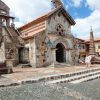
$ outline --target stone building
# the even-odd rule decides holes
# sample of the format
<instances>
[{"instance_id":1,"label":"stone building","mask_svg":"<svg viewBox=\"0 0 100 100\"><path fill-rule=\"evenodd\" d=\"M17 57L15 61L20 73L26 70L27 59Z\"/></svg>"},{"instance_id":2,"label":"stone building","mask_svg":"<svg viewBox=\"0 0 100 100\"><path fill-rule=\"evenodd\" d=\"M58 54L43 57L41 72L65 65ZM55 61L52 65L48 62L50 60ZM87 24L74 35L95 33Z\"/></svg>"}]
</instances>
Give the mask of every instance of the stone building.
<instances>
[{"instance_id":1,"label":"stone building","mask_svg":"<svg viewBox=\"0 0 100 100\"><path fill-rule=\"evenodd\" d=\"M10 10L8 6L0 0L0 62L3 63L8 63L5 65L9 65L9 66L17 64L29 64L33 67L43 67L56 64L62 64L62 63L70 65L75 63L77 61L76 56L77 58L75 39L71 32L71 26L74 25L75 25L75 21L73 19L69 14L64 8L63 5L60 0L52 0L54 7L49 13L47 13L36 19L21 27L17 30L14 26L14 17L11 17L9 14L9 10Z\"/></svg>"},{"instance_id":2,"label":"stone building","mask_svg":"<svg viewBox=\"0 0 100 100\"><path fill-rule=\"evenodd\" d=\"M100 57L100 38L96 38L95 40L94 38L94 42L96 55L99 55ZM89 52L90 42L90 40L86 40L85 43L87 48L87 52Z\"/></svg>"},{"instance_id":3,"label":"stone building","mask_svg":"<svg viewBox=\"0 0 100 100\"><path fill-rule=\"evenodd\" d=\"M31 66L36 67L48 66L49 65L62 63L67 64L75 64L75 59L77 56L75 44L75 40L71 32L71 26L74 25L75 25L75 21L73 19L69 14L64 8L60 0L52 0L52 2L54 5L54 9L53 9L48 13L34 20L23 26L18 29L21 34L21 36L23 39L25 43L25 46L21 48L20 49L19 56L20 54L19 61L24 63L25 62L30 63Z\"/></svg>"},{"instance_id":4,"label":"stone building","mask_svg":"<svg viewBox=\"0 0 100 100\"><path fill-rule=\"evenodd\" d=\"M86 47L85 40L77 38L76 39L76 44L78 56L79 62L84 63L85 62L86 52Z\"/></svg>"},{"instance_id":5,"label":"stone building","mask_svg":"<svg viewBox=\"0 0 100 100\"><path fill-rule=\"evenodd\" d=\"M14 24L14 17L10 16L9 14L9 10L10 10L8 6L3 2L0 0L0 63L6 63L7 66L9 66L13 63L16 64L20 61L17 60L19 59L18 56L18 50L22 44L21 40L22 40L20 37L19 32L15 29Z\"/></svg>"},{"instance_id":6,"label":"stone building","mask_svg":"<svg viewBox=\"0 0 100 100\"><path fill-rule=\"evenodd\" d=\"M81 40L83 39L76 38L76 45L79 57L79 61L84 62L85 62L85 58L87 54L88 55L96 56L96 58L100 56L100 38L95 38L94 40L94 34L92 28L90 31L90 39L88 40ZM99 57L99 59L100 59L100 58Z\"/></svg>"}]
</instances>

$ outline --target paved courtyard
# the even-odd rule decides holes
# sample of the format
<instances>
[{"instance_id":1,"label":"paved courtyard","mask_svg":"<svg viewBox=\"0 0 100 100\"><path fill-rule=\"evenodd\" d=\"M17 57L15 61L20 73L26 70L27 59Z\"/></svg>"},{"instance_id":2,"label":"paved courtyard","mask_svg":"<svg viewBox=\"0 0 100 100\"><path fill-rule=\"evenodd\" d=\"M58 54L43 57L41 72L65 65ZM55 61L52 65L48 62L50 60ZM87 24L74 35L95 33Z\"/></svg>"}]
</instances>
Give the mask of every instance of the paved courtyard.
<instances>
[{"instance_id":1,"label":"paved courtyard","mask_svg":"<svg viewBox=\"0 0 100 100\"><path fill-rule=\"evenodd\" d=\"M5 84L5 85L18 82L19 81L36 78L44 76L60 74L67 73L75 72L87 69L91 69L93 68L100 67L100 65L94 65L89 68L86 68L86 66L78 66L66 67L60 68L62 67L56 68L52 68L54 67L48 68L13 68L14 73L10 74L7 74L0 76L0 100L100 100L100 95L99 97L100 92L99 83L100 83L100 79L87 82L79 83L80 84L62 83L56 84L38 83L26 84L22 85L12 86L8 85L7 87L3 87L1 86Z\"/></svg>"},{"instance_id":2,"label":"paved courtyard","mask_svg":"<svg viewBox=\"0 0 100 100\"><path fill-rule=\"evenodd\" d=\"M29 84L13 87L8 87L0 88L0 100L100 100L100 89L99 82L100 84L100 79L92 81L89 82L86 82L78 84L70 84L66 83L56 84L47 84L37 83Z\"/></svg>"},{"instance_id":3,"label":"paved courtyard","mask_svg":"<svg viewBox=\"0 0 100 100\"><path fill-rule=\"evenodd\" d=\"M99 65L94 65L89 68L87 68L84 64L83 66L79 66L65 67L61 68L63 67L56 68L52 67L46 68L13 68L13 73L11 74L6 74L1 76L0 79L0 85L2 86L3 85L7 85L8 83L8 85L12 83L16 83L20 82L24 80L24 81L27 80L36 79L42 77L46 76L44 77L51 75L57 75L66 73L70 73L79 71L87 69L90 69L95 67L99 67Z\"/></svg>"}]
</instances>

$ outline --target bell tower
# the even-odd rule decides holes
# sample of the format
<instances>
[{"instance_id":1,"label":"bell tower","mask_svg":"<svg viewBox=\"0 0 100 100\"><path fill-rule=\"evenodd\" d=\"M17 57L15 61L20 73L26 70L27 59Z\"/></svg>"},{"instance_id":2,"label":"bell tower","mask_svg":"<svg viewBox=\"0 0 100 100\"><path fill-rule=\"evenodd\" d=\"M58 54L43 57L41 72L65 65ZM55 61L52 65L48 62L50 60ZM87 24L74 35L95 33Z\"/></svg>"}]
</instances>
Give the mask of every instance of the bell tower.
<instances>
[{"instance_id":1,"label":"bell tower","mask_svg":"<svg viewBox=\"0 0 100 100\"><path fill-rule=\"evenodd\" d=\"M51 0L52 4L53 4L54 8L58 8L59 6L63 6L62 2L59 0Z\"/></svg>"},{"instance_id":2,"label":"bell tower","mask_svg":"<svg viewBox=\"0 0 100 100\"><path fill-rule=\"evenodd\" d=\"M5 26L12 26L10 24L11 21L12 23L11 24L13 24L14 18L15 17L11 17L9 14L10 9L4 2L0 0L0 27Z\"/></svg>"}]
</instances>

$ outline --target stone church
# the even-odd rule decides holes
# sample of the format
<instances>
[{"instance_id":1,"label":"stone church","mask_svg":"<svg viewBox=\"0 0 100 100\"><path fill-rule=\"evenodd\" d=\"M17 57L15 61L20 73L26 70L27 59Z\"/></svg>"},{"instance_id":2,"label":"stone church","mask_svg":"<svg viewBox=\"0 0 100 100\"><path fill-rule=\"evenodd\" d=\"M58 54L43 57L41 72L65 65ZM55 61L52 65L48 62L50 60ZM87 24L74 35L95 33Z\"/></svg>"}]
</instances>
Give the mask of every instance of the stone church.
<instances>
[{"instance_id":1,"label":"stone church","mask_svg":"<svg viewBox=\"0 0 100 100\"><path fill-rule=\"evenodd\" d=\"M27 59L26 63L27 62L28 62L32 65L30 66L35 66L39 67L44 66L55 64L63 63L68 64L74 64L75 60L75 47L74 38L72 35L71 30L71 26L74 25L75 25L75 21L73 19L69 14L64 8L63 5L60 0L52 0L53 6L54 4L54 9L53 9L48 13L38 18L19 28L19 32L21 33L21 37L24 39L25 43L25 48L23 48L19 51L23 52L25 49L26 47L26 51L23 53L28 53L27 56L24 54L20 53L21 57L20 60ZM29 58L26 58L27 57Z\"/></svg>"},{"instance_id":2,"label":"stone church","mask_svg":"<svg viewBox=\"0 0 100 100\"><path fill-rule=\"evenodd\" d=\"M14 28L14 22L13 24L14 17L9 16L9 8L0 0L0 27L1 25L0 30L1 35L0 38L0 61L3 62L7 61L11 61L16 64L30 64L30 66L35 67L42 67L59 64L68 64L70 65L75 64L76 60L76 52L75 39L72 34L71 31L71 26L76 24L74 20L64 8L63 5L60 0L51 0L54 7L52 8L50 12L45 14L38 18L26 24L18 29L18 30ZM2 3L3 6L1 6Z\"/></svg>"}]
</instances>

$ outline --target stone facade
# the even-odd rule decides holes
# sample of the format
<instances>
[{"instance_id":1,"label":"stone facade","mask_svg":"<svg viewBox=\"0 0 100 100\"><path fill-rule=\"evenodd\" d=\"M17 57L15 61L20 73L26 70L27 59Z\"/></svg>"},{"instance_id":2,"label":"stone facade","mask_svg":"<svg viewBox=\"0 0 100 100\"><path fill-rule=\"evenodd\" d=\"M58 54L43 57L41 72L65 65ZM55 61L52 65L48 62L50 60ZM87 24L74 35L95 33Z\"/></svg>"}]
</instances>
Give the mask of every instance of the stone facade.
<instances>
[{"instance_id":1,"label":"stone facade","mask_svg":"<svg viewBox=\"0 0 100 100\"><path fill-rule=\"evenodd\" d=\"M35 20L25 25L18 29L20 30L21 35L26 43L25 42L25 47L29 48L29 62L31 66L36 67L42 67L49 66L49 65L62 63L69 64L75 64L76 56L75 38L72 35L71 30L71 26L75 24L74 20L71 20L73 19L67 16L69 16L67 12L65 11L63 7L59 7L57 8L49 13L49 14L44 15L38 19ZM29 42L26 42L27 41Z\"/></svg>"},{"instance_id":2,"label":"stone facade","mask_svg":"<svg viewBox=\"0 0 100 100\"><path fill-rule=\"evenodd\" d=\"M10 17L9 14L9 8L7 11L7 19L6 17L2 16L0 17L1 21L1 29L0 46L1 44L0 51L0 61L3 62L7 61L10 66L9 62L14 62L18 64L29 64L33 67L45 67L51 65L62 63L70 65L75 64L77 61L77 57L75 39L72 35L71 30L71 26L74 25L75 25L75 21L73 19L64 8L61 3L60 0L52 0L55 5L55 9L51 10L50 12L31 22L21 27L17 30L15 30L13 22L14 17ZM9 23L10 20L12 20L12 24ZM5 18L5 23L3 23L4 21L3 22L4 18ZM2 38L3 36L3 40Z\"/></svg>"},{"instance_id":3,"label":"stone facade","mask_svg":"<svg viewBox=\"0 0 100 100\"><path fill-rule=\"evenodd\" d=\"M14 66L14 65L19 63L18 50L23 43L20 41L22 40L20 36L19 35L18 31L14 28L14 22L13 24L14 19L15 18L9 15L9 10L10 10L8 6L3 2L0 0L0 63L6 63L6 66L12 66L10 67Z\"/></svg>"}]
</instances>

